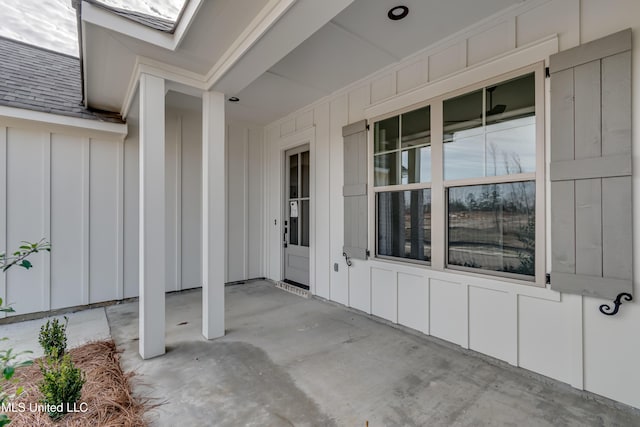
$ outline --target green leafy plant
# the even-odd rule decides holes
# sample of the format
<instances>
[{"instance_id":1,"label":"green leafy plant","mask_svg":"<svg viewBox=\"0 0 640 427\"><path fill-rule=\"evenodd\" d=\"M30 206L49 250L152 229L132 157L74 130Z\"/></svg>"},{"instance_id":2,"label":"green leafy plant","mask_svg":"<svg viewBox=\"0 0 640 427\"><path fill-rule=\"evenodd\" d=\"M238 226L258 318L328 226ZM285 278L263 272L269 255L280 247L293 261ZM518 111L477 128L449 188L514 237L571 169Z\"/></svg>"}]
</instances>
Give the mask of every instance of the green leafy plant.
<instances>
[{"instance_id":1,"label":"green leafy plant","mask_svg":"<svg viewBox=\"0 0 640 427\"><path fill-rule=\"evenodd\" d=\"M18 250L9 255L3 252L0 253L0 267L3 272L16 265L28 269L32 268L32 263L27 258L31 255L43 251L50 252L50 244L44 238L39 241L34 243L23 241Z\"/></svg>"},{"instance_id":2,"label":"green leafy plant","mask_svg":"<svg viewBox=\"0 0 640 427\"><path fill-rule=\"evenodd\" d=\"M64 323L61 322L56 318L51 321L48 320L40 329L39 338L39 343L43 349L45 356L58 359L62 359L67 347L66 327L68 323L68 318L64 315Z\"/></svg>"},{"instance_id":3,"label":"green leafy plant","mask_svg":"<svg viewBox=\"0 0 640 427\"><path fill-rule=\"evenodd\" d=\"M29 360L18 361L18 358L23 355L31 353L31 351L18 352L14 352L12 348L5 350L0 350L0 368L2 371L2 379L3 383L10 382L14 382L13 377L17 368L31 365L33 362ZM10 395L4 391L5 388L4 383L0 390L0 405L4 405L14 397L18 396L23 392L22 387L18 387L14 393ZM9 417L5 414L0 414L0 427L4 426L10 423ZM9 339L3 337L0 341L5 341Z\"/></svg>"},{"instance_id":4,"label":"green leafy plant","mask_svg":"<svg viewBox=\"0 0 640 427\"><path fill-rule=\"evenodd\" d=\"M12 381L16 369L34 363L30 360L18 360L20 356L31 353L31 351L18 352L14 352L12 348L0 350L0 369L2 372L0 379L0 405L5 405L14 397L18 396L23 392L22 387L17 387L16 392L10 395L6 391L6 383ZM19 266L29 270L32 266L31 262L27 259L30 255L43 251L50 252L50 244L43 239L36 243L22 242L21 247L11 255L8 255L4 252L0 252L0 271L5 272L10 268L14 266ZM5 414L0 414L0 427L7 425L11 422L10 418ZM13 308L9 306L4 306L4 301L0 297L0 312L14 312ZM1 337L0 341L5 341L9 339Z\"/></svg>"},{"instance_id":5,"label":"green leafy plant","mask_svg":"<svg viewBox=\"0 0 640 427\"><path fill-rule=\"evenodd\" d=\"M67 413L69 408L71 407L80 399L82 388L86 380L84 373L74 365L69 354L65 354L62 359L52 358L45 358L47 362L41 362L40 367L43 376L43 380L40 385L39 388L43 396L42 402L48 409L48 414L52 419L57 420Z\"/></svg>"}]
</instances>

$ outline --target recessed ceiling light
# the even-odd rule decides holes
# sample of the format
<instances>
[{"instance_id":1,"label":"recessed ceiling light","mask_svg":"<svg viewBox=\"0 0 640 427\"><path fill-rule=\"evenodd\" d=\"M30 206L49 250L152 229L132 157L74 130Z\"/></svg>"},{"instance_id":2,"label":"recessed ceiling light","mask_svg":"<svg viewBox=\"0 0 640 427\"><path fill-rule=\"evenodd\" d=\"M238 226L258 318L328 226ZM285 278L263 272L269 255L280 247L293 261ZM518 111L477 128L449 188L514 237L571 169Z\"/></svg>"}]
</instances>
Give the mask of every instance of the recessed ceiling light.
<instances>
[{"instance_id":1,"label":"recessed ceiling light","mask_svg":"<svg viewBox=\"0 0 640 427\"><path fill-rule=\"evenodd\" d=\"M234 96L235 97L232 97L228 98L228 101L233 102L238 102L239 100L239 98Z\"/></svg>"},{"instance_id":2,"label":"recessed ceiling light","mask_svg":"<svg viewBox=\"0 0 640 427\"><path fill-rule=\"evenodd\" d=\"M395 21L396 20L400 20L406 17L407 16L409 12L409 8L405 6L401 5L391 8L388 12L388 18Z\"/></svg>"}]
</instances>

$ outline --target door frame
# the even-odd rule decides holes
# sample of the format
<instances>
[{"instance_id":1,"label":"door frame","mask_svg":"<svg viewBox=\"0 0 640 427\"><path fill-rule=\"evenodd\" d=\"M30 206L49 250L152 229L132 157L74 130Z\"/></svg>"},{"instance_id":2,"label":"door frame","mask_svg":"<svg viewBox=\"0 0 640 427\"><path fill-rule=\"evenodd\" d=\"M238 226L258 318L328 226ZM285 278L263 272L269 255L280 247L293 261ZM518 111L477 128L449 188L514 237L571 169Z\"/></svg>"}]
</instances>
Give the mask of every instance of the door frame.
<instances>
[{"instance_id":1,"label":"door frame","mask_svg":"<svg viewBox=\"0 0 640 427\"><path fill-rule=\"evenodd\" d=\"M313 126L303 130L280 138L278 146L279 151L278 160L278 171L277 175L279 178L278 188L279 188L277 200L271 202L278 203L279 221L279 232L277 237L280 250L278 252L279 261L278 263L279 271L271 277L277 277L279 281L284 279L284 249L283 245L284 221L286 217L286 213L284 203L286 199L286 173L285 169L286 163L286 151L304 145L308 144L310 156L310 168L309 173L310 187L309 198L310 196L309 239L309 290L312 295L316 293L315 273L316 269L315 254L316 231L315 222L316 183L315 174L316 154L315 147L315 127Z\"/></svg>"},{"instance_id":2,"label":"door frame","mask_svg":"<svg viewBox=\"0 0 640 427\"><path fill-rule=\"evenodd\" d=\"M284 166L283 177L282 201L283 205L281 222L284 236L284 228L288 228L288 238L291 233L291 221L288 214L288 209L289 189L287 176L289 172L287 157L293 154L299 154L303 152L309 152L309 196L309 244L308 248L309 256L309 275L308 280L310 289L310 284L311 272L310 268L311 254L311 222L312 200L311 187L312 183L311 178L311 164L313 161L311 158L310 143L304 143L287 149L283 151L283 168ZM283 241L282 253L282 280L286 280L286 249ZM300 232L298 236L299 241L303 238ZM302 187L298 189L302 193ZM299 210L303 206L300 203ZM290 221L285 225L287 219ZM299 164L299 169L302 164Z\"/></svg>"}]
</instances>

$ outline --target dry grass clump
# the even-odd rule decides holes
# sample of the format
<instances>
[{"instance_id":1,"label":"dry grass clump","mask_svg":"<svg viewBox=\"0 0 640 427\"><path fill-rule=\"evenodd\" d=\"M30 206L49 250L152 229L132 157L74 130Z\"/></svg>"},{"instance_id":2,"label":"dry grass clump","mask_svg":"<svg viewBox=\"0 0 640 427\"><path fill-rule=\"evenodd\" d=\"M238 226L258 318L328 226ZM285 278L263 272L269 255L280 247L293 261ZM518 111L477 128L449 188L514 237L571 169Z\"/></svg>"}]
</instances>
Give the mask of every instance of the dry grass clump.
<instances>
[{"instance_id":1,"label":"dry grass clump","mask_svg":"<svg viewBox=\"0 0 640 427\"><path fill-rule=\"evenodd\" d=\"M119 354L113 340L92 342L70 350L69 353L75 365L85 373L86 379L78 406L85 401L87 412L69 413L54 423L46 412L29 412L30 405L39 404L42 396L38 388L42 375L37 361L31 366L18 369L14 377L19 385L24 387L24 393L13 401L17 405L22 401L28 409L24 412L16 412L8 414L12 420L10 426L66 426L70 427L91 426L113 427L118 426L146 426L143 418L144 412L152 407L147 399L136 398L132 394L130 380L134 373L123 373L119 361Z\"/></svg>"}]
</instances>

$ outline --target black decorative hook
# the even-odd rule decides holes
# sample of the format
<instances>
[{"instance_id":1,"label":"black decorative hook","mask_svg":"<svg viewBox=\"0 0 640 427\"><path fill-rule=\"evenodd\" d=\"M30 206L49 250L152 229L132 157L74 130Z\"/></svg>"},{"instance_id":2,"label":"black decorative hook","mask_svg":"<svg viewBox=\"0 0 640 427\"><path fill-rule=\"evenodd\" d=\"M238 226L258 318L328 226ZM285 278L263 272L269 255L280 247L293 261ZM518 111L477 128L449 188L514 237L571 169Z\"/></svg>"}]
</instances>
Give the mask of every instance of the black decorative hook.
<instances>
[{"instance_id":1,"label":"black decorative hook","mask_svg":"<svg viewBox=\"0 0 640 427\"><path fill-rule=\"evenodd\" d=\"M614 308L612 309L608 304L604 304L600 305L599 309L601 313L606 314L604 315L612 316L618 313L620 305L622 304L622 297L627 301L632 301L633 298L631 294L627 293L621 293L617 295L617 296L614 302Z\"/></svg>"},{"instance_id":2,"label":"black decorative hook","mask_svg":"<svg viewBox=\"0 0 640 427\"><path fill-rule=\"evenodd\" d=\"M345 259L347 266L352 266L352 262L350 258L346 252L342 252L344 253L342 254Z\"/></svg>"}]
</instances>

